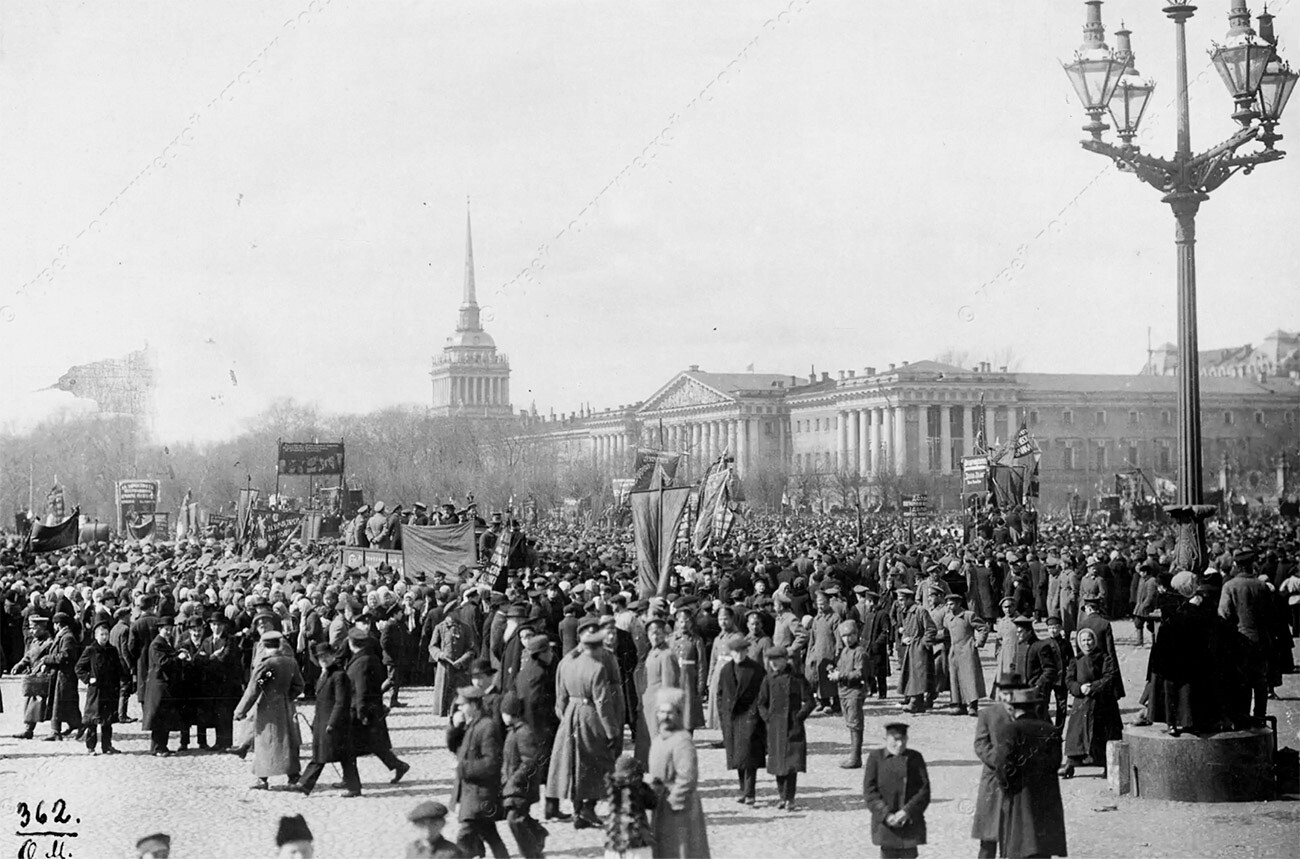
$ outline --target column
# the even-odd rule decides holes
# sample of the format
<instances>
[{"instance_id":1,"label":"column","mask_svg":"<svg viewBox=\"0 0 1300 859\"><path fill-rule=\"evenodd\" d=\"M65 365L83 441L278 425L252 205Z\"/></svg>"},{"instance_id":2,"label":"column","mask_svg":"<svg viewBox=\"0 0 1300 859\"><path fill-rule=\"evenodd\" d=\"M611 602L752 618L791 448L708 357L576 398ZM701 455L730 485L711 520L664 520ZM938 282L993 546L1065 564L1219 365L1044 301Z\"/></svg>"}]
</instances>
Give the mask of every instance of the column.
<instances>
[{"instance_id":1,"label":"column","mask_svg":"<svg viewBox=\"0 0 1300 859\"><path fill-rule=\"evenodd\" d=\"M869 432L870 412L865 409L859 409L854 412L853 422L857 448L857 470L859 474L866 475L870 472L869 445Z\"/></svg>"},{"instance_id":2,"label":"column","mask_svg":"<svg viewBox=\"0 0 1300 859\"><path fill-rule=\"evenodd\" d=\"M789 420L788 415L779 415L777 419L777 461L779 465L784 466L787 460L786 451L786 425Z\"/></svg>"},{"instance_id":3,"label":"column","mask_svg":"<svg viewBox=\"0 0 1300 859\"><path fill-rule=\"evenodd\" d=\"M739 419L734 420L730 420L725 423L727 442L726 446L730 451L738 464L739 460Z\"/></svg>"},{"instance_id":4,"label":"column","mask_svg":"<svg viewBox=\"0 0 1300 859\"><path fill-rule=\"evenodd\" d=\"M878 408L867 409L868 438L867 453L867 468L872 474L880 471L880 430L883 419L882 410Z\"/></svg>"},{"instance_id":5,"label":"column","mask_svg":"<svg viewBox=\"0 0 1300 859\"><path fill-rule=\"evenodd\" d=\"M929 442L929 413L928 406L924 404L916 406L918 417L918 470L923 474L928 473L932 467L930 455L931 449Z\"/></svg>"},{"instance_id":6,"label":"column","mask_svg":"<svg viewBox=\"0 0 1300 859\"><path fill-rule=\"evenodd\" d=\"M750 420L746 417L736 421L736 438L737 442L736 461L738 472L742 477L748 472L749 438Z\"/></svg>"},{"instance_id":7,"label":"column","mask_svg":"<svg viewBox=\"0 0 1300 859\"><path fill-rule=\"evenodd\" d=\"M945 475L951 474L953 470L953 464L951 430L951 405L940 405L940 465L941 473Z\"/></svg>"},{"instance_id":8,"label":"column","mask_svg":"<svg viewBox=\"0 0 1300 859\"><path fill-rule=\"evenodd\" d=\"M850 440L850 426L849 413L845 411L840 411L837 416L838 453L837 458L837 468L847 472L850 468L849 460Z\"/></svg>"},{"instance_id":9,"label":"column","mask_svg":"<svg viewBox=\"0 0 1300 859\"><path fill-rule=\"evenodd\" d=\"M892 406L887 406L882 409L881 437L882 435L881 471L887 471L894 468L894 445L895 439L894 424L896 408Z\"/></svg>"},{"instance_id":10,"label":"column","mask_svg":"<svg viewBox=\"0 0 1300 859\"><path fill-rule=\"evenodd\" d=\"M904 475L908 466L906 443L906 407L900 404L894 408L894 420L893 424L894 436L894 458L896 475Z\"/></svg>"}]
</instances>

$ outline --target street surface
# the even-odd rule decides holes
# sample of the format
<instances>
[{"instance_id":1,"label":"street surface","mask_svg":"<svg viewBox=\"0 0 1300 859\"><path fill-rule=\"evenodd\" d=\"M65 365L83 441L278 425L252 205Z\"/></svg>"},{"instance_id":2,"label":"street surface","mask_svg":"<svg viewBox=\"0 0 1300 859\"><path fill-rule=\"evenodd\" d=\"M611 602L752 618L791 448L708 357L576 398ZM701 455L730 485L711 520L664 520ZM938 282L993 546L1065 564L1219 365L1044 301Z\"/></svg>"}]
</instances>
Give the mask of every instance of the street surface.
<instances>
[{"instance_id":1,"label":"street surface","mask_svg":"<svg viewBox=\"0 0 1300 859\"><path fill-rule=\"evenodd\" d=\"M303 813L316 836L317 857L401 857L411 833L404 814L422 799L448 800L453 759L444 746L443 722L431 716L431 689L412 690L403 697L412 706L394 711L389 722L397 754L414 766L401 785L388 785L389 773L372 757L360 762L366 795L349 801L330 786L339 779L336 767L328 768L315 794L308 798L283 790L252 792L250 765L228 754L197 753L170 759L149 757L138 723L118 728L119 757L89 756L81 743L21 741L9 737L20 729L20 678L2 679L5 712L0 718L0 810L5 816L0 856L102 859L131 855L136 837L159 830L172 834L174 858L228 859L274 855L274 835L279 815ZM773 778L760 773L758 806L737 806L734 774L724 770L724 751L709 748L718 731L698 732L702 795L714 857L858 857L879 855L870 844L869 819L861 797L862 770L839 770L846 736L839 717L822 716L809 720L809 772L800 776L798 809L792 814L775 809ZM1062 783L1071 856L1175 857L1194 856L1287 857L1300 854L1300 801L1198 806L1111 795L1098 769L1081 769L1075 778ZM925 754L934 797L927 815L930 839L921 856L974 856L976 845L968 835L980 769L971 749L974 719L941 711L902 718L911 724L911 746ZM1148 651L1134 649L1131 623L1115 623L1129 696L1122 704L1126 724L1134 718ZM1280 747L1300 748L1300 675L1289 675L1270 708L1280 718ZM597 857L603 855L602 833L553 824L547 856ZM31 822L24 831L75 831L58 853L53 836L39 837L36 852L21 853L19 802L33 815L40 802L46 823ZM901 718L898 704L873 702L867 709L866 735L869 747L881 743L883 723ZM56 800L65 802L67 823L56 824ZM991 645L985 648L985 674L991 679ZM516 848L503 822L503 836L513 852Z\"/></svg>"}]
</instances>

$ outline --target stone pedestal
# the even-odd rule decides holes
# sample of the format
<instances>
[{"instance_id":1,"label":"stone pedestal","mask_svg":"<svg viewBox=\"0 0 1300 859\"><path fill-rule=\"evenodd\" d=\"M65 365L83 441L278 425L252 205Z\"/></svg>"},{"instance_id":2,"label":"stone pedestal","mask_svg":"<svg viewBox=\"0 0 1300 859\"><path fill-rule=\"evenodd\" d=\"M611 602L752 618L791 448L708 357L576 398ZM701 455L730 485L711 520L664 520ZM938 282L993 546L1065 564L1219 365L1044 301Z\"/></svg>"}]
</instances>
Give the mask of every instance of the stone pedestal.
<instances>
[{"instance_id":1,"label":"stone pedestal","mask_svg":"<svg viewBox=\"0 0 1300 859\"><path fill-rule=\"evenodd\" d=\"M1128 781L1133 795L1143 798L1195 802L1236 802L1270 800L1275 791L1273 762L1274 740L1272 732L1265 728L1217 733L1205 736L1186 734L1176 738L1155 727L1130 727L1124 729L1123 742L1128 747L1129 775Z\"/></svg>"}]
</instances>

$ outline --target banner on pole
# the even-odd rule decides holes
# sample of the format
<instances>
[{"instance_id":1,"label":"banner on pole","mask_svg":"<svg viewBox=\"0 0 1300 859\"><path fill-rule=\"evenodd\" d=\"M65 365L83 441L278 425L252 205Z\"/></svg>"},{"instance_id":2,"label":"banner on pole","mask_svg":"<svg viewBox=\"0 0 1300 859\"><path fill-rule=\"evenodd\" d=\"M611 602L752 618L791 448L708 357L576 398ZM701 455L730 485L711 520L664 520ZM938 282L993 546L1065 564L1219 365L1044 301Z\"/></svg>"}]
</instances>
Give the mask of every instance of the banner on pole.
<instances>
[{"instance_id":1,"label":"banner on pole","mask_svg":"<svg viewBox=\"0 0 1300 859\"><path fill-rule=\"evenodd\" d=\"M281 475L304 476L341 475L343 471L344 455L344 445L340 442L327 443L279 442L277 465L277 473Z\"/></svg>"},{"instance_id":2,"label":"banner on pole","mask_svg":"<svg viewBox=\"0 0 1300 859\"><path fill-rule=\"evenodd\" d=\"M402 529L402 551L405 563L405 569L411 573L423 572L429 575L442 574L454 581L460 580L460 569L474 567L476 551L473 520L454 524L422 526L404 525Z\"/></svg>"},{"instance_id":3,"label":"banner on pole","mask_svg":"<svg viewBox=\"0 0 1300 859\"><path fill-rule=\"evenodd\" d=\"M680 453L646 448L638 448L633 468L632 491L642 491L675 485L677 472L681 457Z\"/></svg>"},{"instance_id":4,"label":"banner on pole","mask_svg":"<svg viewBox=\"0 0 1300 859\"><path fill-rule=\"evenodd\" d=\"M60 523L50 526L37 522L32 524L27 540L26 550L35 554L52 551L76 545L80 534L80 507L75 507L71 515Z\"/></svg>"},{"instance_id":5,"label":"banner on pole","mask_svg":"<svg viewBox=\"0 0 1300 859\"><path fill-rule=\"evenodd\" d=\"M670 489L632 493L633 528L637 557L639 591L642 597L659 593L661 583L666 581L678 535L678 526L693 491L691 487L676 487Z\"/></svg>"},{"instance_id":6,"label":"banner on pole","mask_svg":"<svg viewBox=\"0 0 1300 859\"><path fill-rule=\"evenodd\" d=\"M150 520L157 511L160 492L160 482L155 480L127 479L117 481L115 485L115 497L117 513L117 530L121 533L125 533L128 524L139 525L141 521Z\"/></svg>"}]
</instances>

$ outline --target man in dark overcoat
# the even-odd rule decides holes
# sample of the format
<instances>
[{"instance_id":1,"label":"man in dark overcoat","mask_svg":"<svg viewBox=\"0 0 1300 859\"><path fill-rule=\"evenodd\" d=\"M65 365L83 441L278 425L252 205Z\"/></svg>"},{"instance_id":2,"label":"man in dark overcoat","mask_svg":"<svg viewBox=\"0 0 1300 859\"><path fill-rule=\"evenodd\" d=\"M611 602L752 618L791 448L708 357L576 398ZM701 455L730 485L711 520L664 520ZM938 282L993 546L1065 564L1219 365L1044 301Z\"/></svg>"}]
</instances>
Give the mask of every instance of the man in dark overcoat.
<instances>
[{"instance_id":1,"label":"man in dark overcoat","mask_svg":"<svg viewBox=\"0 0 1300 859\"><path fill-rule=\"evenodd\" d=\"M233 621L218 611L209 620L210 635L204 639L198 648L196 660L204 669L206 692L210 699L211 715L214 731L213 750L227 750L233 746L233 715L244 690L242 654L239 643L232 633Z\"/></svg>"},{"instance_id":2,"label":"man in dark overcoat","mask_svg":"<svg viewBox=\"0 0 1300 859\"><path fill-rule=\"evenodd\" d=\"M145 675L141 678L143 719L141 727L150 733L150 751L154 756L169 757L174 754L168 747L168 733L180 727L179 700L177 693L179 687L181 666L172 639L176 629L174 618L165 616L156 619L155 633L140 664L147 666Z\"/></svg>"},{"instance_id":3,"label":"man in dark overcoat","mask_svg":"<svg viewBox=\"0 0 1300 859\"><path fill-rule=\"evenodd\" d=\"M885 726L886 736L883 748L872 750L867 757L864 769L864 799L872 815L872 842L879 846L882 859L912 859L918 855L917 845L926 843L926 827L924 813L930 802L930 785L925 761L920 753L907 747L907 724L891 723Z\"/></svg>"},{"instance_id":4,"label":"man in dark overcoat","mask_svg":"<svg viewBox=\"0 0 1300 859\"><path fill-rule=\"evenodd\" d=\"M315 659L321 670L316 684L315 713L313 726L312 758L296 788L305 795L311 794L327 762L336 762L340 765L346 797L361 796L361 785L352 738L352 686L337 657L337 651L327 642L318 642L313 646Z\"/></svg>"},{"instance_id":5,"label":"man in dark overcoat","mask_svg":"<svg viewBox=\"0 0 1300 859\"><path fill-rule=\"evenodd\" d=\"M1000 851L1003 858L1067 856L1065 820L1057 771L1062 759L1060 736L1052 724L1039 715L1046 703L1038 688L1013 690L1008 696L1015 718L997 739L994 751L995 770L1003 793L999 830Z\"/></svg>"},{"instance_id":6,"label":"man in dark overcoat","mask_svg":"<svg viewBox=\"0 0 1300 859\"><path fill-rule=\"evenodd\" d=\"M792 810L797 789L797 774L806 770L807 745L806 741L805 722L815 706L815 701L810 683L801 675L793 672L787 650L775 644L766 651L765 656L769 668L760 688L757 704L759 714L766 727L767 751L767 771L776 777L779 797L778 808Z\"/></svg>"},{"instance_id":7,"label":"man in dark overcoat","mask_svg":"<svg viewBox=\"0 0 1300 859\"><path fill-rule=\"evenodd\" d=\"M995 699L989 706L979 710L975 728L974 751L982 766L975 804L972 837L979 841L978 859L994 859L997 855L1002 799L1002 788L998 779L994 752L1014 718L1009 702L1012 691L1025 688L1023 677L1014 673L1003 673L997 677Z\"/></svg>"},{"instance_id":8,"label":"man in dark overcoat","mask_svg":"<svg viewBox=\"0 0 1300 859\"><path fill-rule=\"evenodd\" d=\"M122 668L122 682L119 688L118 712L116 721L124 724L137 721L128 714L130 697L135 688L133 677L133 666L129 646L131 625L130 621L131 609L123 606L114 612L114 623L109 634L109 643L118 653Z\"/></svg>"},{"instance_id":9,"label":"man in dark overcoat","mask_svg":"<svg viewBox=\"0 0 1300 859\"><path fill-rule=\"evenodd\" d=\"M866 662L864 669L867 681L867 694L875 694L880 701L887 697L887 679L890 673L889 645L893 635L889 610L880 606L879 595L874 590L864 589L859 592L860 601L857 607L857 616L861 629L860 636Z\"/></svg>"},{"instance_id":10,"label":"man in dark overcoat","mask_svg":"<svg viewBox=\"0 0 1300 859\"><path fill-rule=\"evenodd\" d=\"M496 827L496 821L502 803L502 741L496 726L483 712L483 691L474 685L461 688L456 702L457 710L452 716L447 731L447 749L456 755L457 760L452 802L457 809L460 823L457 844L471 856L483 856L485 844L498 859L509 856Z\"/></svg>"},{"instance_id":11,"label":"man in dark overcoat","mask_svg":"<svg viewBox=\"0 0 1300 859\"><path fill-rule=\"evenodd\" d=\"M1037 689L1044 708L1052 689L1057 685L1062 669L1059 663L1058 651L1053 643L1045 639L1039 639L1031 618L1021 615L1014 618L1017 634L1016 648L1011 667L1012 671L1021 675L1026 684Z\"/></svg>"},{"instance_id":12,"label":"man in dark overcoat","mask_svg":"<svg viewBox=\"0 0 1300 859\"><path fill-rule=\"evenodd\" d=\"M508 825L525 859L539 859L543 854L548 831L531 815L531 808L540 798L540 774L546 770L538 765L541 748L530 726L522 718L523 704L514 691L503 694L500 706L500 715L506 727L502 756L502 797Z\"/></svg>"},{"instance_id":13,"label":"man in dark overcoat","mask_svg":"<svg viewBox=\"0 0 1300 859\"><path fill-rule=\"evenodd\" d=\"M729 661L720 671L718 687L719 693L718 711L728 768L737 771L740 791L738 801L751 805L755 803L757 769L766 765L766 733L764 723L758 713L758 696L763 684L764 672L762 665L748 657L749 640L742 636L729 642Z\"/></svg>"},{"instance_id":14,"label":"man in dark overcoat","mask_svg":"<svg viewBox=\"0 0 1300 859\"><path fill-rule=\"evenodd\" d=\"M156 612L156 595L142 595L139 600L141 614L131 626L128 636L128 652L134 671L136 689L139 700L143 706L146 694L145 688L150 672L149 656L151 643L159 626L159 618Z\"/></svg>"},{"instance_id":15,"label":"man in dark overcoat","mask_svg":"<svg viewBox=\"0 0 1300 859\"><path fill-rule=\"evenodd\" d=\"M526 639L521 665L512 688L522 704L522 720L529 725L539 748L538 767L543 782L548 771L551 749L560 721L556 711L556 663L550 640L545 634L536 634ZM558 798L547 796L545 804L545 820L571 821L571 816L560 811Z\"/></svg>"},{"instance_id":16,"label":"man in dark overcoat","mask_svg":"<svg viewBox=\"0 0 1300 859\"><path fill-rule=\"evenodd\" d=\"M372 753L394 774L389 783L398 783L410 769L410 764L398 759L393 752L386 721L386 710L383 703L383 688L386 672L373 639L365 630L354 628L348 634L347 640L351 655L346 671L351 687L352 726L354 747L357 757Z\"/></svg>"},{"instance_id":17,"label":"man in dark overcoat","mask_svg":"<svg viewBox=\"0 0 1300 859\"><path fill-rule=\"evenodd\" d=\"M118 698L122 682L123 670L120 654L108 641L112 619L105 613L94 619L92 630L92 641L83 648L76 665L76 675L87 687L83 716L87 749L92 754L98 754L97 746L106 754L118 754L112 743L112 724L117 720Z\"/></svg>"}]
</instances>

